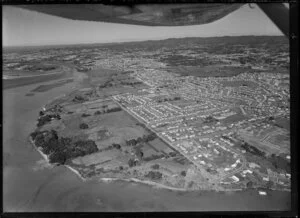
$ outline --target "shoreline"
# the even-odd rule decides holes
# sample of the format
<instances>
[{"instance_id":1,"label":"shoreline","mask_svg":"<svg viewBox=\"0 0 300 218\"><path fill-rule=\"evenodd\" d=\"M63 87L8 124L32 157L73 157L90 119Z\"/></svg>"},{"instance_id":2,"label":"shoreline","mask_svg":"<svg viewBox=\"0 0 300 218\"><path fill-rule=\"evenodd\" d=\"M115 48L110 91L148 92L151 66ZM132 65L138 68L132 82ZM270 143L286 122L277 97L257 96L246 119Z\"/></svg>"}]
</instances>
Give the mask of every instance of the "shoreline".
<instances>
[{"instance_id":1,"label":"shoreline","mask_svg":"<svg viewBox=\"0 0 300 218\"><path fill-rule=\"evenodd\" d=\"M171 187L158 183L151 181L144 181L139 179L133 178L128 179L116 178L98 178L99 181L107 182L120 181L132 182L145 184L157 188L162 188L170 190L181 191L186 191L184 192L191 191L193 190L188 190L183 188L179 188ZM49 160L48 155L44 154L41 149L35 146L34 142L30 136L29 139L35 150L39 152L44 159L51 165L55 165L53 164L51 164ZM64 165L66 164L62 165L67 168L77 175L82 181L86 181L89 179L84 178L79 172L79 171L68 165Z\"/></svg>"},{"instance_id":2,"label":"shoreline","mask_svg":"<svg viewBox=\"0 0 300 218\"><path fill-rule=\"evenodd\" d=\"M182 188L177 188L164 185L156 182L143 180L138 179L134 178L127 179L117 178L99 178L100 181L107 182L107 183L115 181L121 181L130 182L139 183L151 186L155 188L160 188L176 191L188 192L193 190L189 190Z\"/></svg>"},{"instance_id":3,"label":"shoreline","mask_svg":"<svg viewBox=\"0 0 300 218\"><path fill-rule=\"evenodd\" d=\"M52 73L39 74L33 75L21 75L23 76L19 75L3 75L2 78L4 80L12 80L17 79L28 78L33 77L44 76L57 74L61 74L61 72L54 72Z\"/></svg>"},{"instance_id":4,"label":"shoreline","mask_svg":"<svg viewBox=\"0 0 300 218\"><path fill-rule=\"evenodd\" d=\"M126 179L110 177L106 178L99 178L98 176L98 181L100 181L108 183L116 181L131 182L138 183L151 186L151 187L159 189L164 189L173 191L188 192L195 191L222 192L226 193L231 192L236 192L243 191L243 189L231 189L217 190L209 189L205 190L201 189L197 190L181 188L172 187L159 183L153 181L145 180L141 180L136 178L132 178ZM85 182L89 180L89 179L82 177L82 176L79 171L70 166L66 164L61 165L67 168L77 175L81 180ZM33 146L50 165L54 165L56 164L51 164L49 160L48 155L44 154L41 149L35 146L34 142L30 136L29 139ZM277 191L290 192L290 190L285 190L287 189L281 190L271 189L267 191ZM256 191L260 190L256 187ZM90 178L92 179L96 179L97 177L95 178Z\"/></svg>"},{"instance_id":5,"label":"shoreline","mask_svg":"<svg viewBox=\"0 0 300 218\"><path fill-rule=\"evenodd\" d=\"M64 166L73 172L81 179L85 182L86 181L88 180L80 175L82 174L78 173L80 172L76 170L75 169L68 165L62 165Z\"/></svg>"}]
</instances>

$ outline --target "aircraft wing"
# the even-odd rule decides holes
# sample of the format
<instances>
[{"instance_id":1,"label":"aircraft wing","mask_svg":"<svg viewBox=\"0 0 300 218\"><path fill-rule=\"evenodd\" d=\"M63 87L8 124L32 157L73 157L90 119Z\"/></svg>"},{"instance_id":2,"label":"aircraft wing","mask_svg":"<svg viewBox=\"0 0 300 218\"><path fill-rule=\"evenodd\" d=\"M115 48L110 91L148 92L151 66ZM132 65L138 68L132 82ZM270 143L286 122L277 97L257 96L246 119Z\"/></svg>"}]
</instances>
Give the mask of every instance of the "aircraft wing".
<instances>
[{"instance_id":1,"label":"aircraft wing","mask_svg":"<svg viewBox=\"0 0 300 218\"><path fill-rule=\"evenodd\" d=\"M140 25L151 26L175 26L196 25L209 23L217 20L240 8L244 4L202 4L139 4L130 6L116 5L92 4L71 4L27 5L21 5L15 6L22 8L60 17L76 20L95 21Z\"/></svg>"}]
</instances>

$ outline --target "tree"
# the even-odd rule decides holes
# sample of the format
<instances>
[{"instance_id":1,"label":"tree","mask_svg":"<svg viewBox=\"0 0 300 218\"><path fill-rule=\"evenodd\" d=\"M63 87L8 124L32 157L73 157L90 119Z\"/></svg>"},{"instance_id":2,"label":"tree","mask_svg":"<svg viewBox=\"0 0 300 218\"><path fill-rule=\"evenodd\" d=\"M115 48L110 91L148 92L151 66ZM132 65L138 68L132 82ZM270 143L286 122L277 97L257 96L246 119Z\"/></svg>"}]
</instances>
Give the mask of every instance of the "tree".
<instances>
[{"instance_id":1,"label":"tree","mask_svg":"<svg viewBox=\"0 0 300 218\"><path fill-rule=\"evenodd\" d=\"M153 169L158 170L160 166L159 164L155 164L150 167Z\"/></svg>"},{"instance_id":2,"label":"tree","mask_svg":"<svg viewBox=\"0 0 300 218\"><path fill-rule=\"evenodd\" d=\"M170 158L171 157L175 157L177 154L178 153L173 151L169 153Z\"/></svg>"},{"instance_id":3,"label":"tree","mask_svg":"<svg viewBox=\"0 0 300 218\"><path fill-rule=\"evenodd\" d=\"M43 110L42 112L41 110L39 113L39 116L43 116L44 114Z\"/></svg>"},{"instance_id":4,"label":"tree","mask_svg":"<svg viewBox=\"0 0 300 218\"><path fill-rule=\"evenodd\" d=\"M147 172L149 173L144 176L148 178L149 178L153 180L160 180L162 177L162 173L157 171L149 171L151 172Z\"/></svg>"},{"instance_id":5,"label":"tree","mask_svg":"<svg viewBox=\"0 0 300 218\"><path fill-rule=\"evenodd\" d=\"M82 102L86 100L81 96L79 95L76 95L73 100L73 102Z\"/></svg>"},{"instance_id":6,"label":"tree","mask_svg":"<svg viewBox=\"0 0 300 218\"><path fill-rule=\"evenodd\" d=\"M51 117L52 118L50 115L45 115L43 116L38 119L38 123L37 126L40 127L51 121Z\"/></svg>"},{"instance_id":7,"label":"tree","mask_svg":"<svg viewBox=\"0 0 300 218\"><path fill-rule=\"evenodd\" d=\"M96 115L100 115L102 113L99 111L97 111L93 114Z\"/></svg>"},{"instance_id":8,"label":"tree","mask_svg":"<svg viewBox=\"0 0 300 218\"><path fill-rule=\"evenodd\" d=\"M249 182L248 181L246 185L247 187L248 188L252 188L253 187L253 183L254 182L250 181Z\"/></svg>"},{"instance_id":9,"label":"tree","mask_svg":"<svg viewBox=\"0 0 300 218\"><path fill-rule=\"evenodd\" d=\"M181 176L185 177L186 175L186 171L181 171Z\"/></svg>"},{"instance_id":10,"label":"tree","mask_svg":"<svg viewBox=\"0 0 300 218\"><path fill-rule=\"evenodd\" d=\"M117 144L113 143L112 146L117 149L121 149L121 148L120 144Z\"/></svg>"},{"instance_id":11,"label":"tree","mask_svg":"<svg viewBox=\"0 0 300 218\"><path fill-rule=\"evenodd\" d=\"M79 127L81 129L88 129L90 127L85 123L81 123Z\"/></svg>"},{"instance_id":12,"label":"tree","mask_svg":"<svg viewBox=\"0 0 300 218\"><path fill-rule=\"evenodd\" d=\"M135 161L133 159L129 159L128 163L129 167L134 167L135 165Z\"/></svg>"},{"instance_id":13,"label":"tree","mask_svg":"<svg viewBox=\"0 0 300 218\"><path fill-rule=\"evenodd\" d=\"M141 137L138 137L136 141L137 141L137 144L141 143L143 140Z\"/></svg>"},{"instance_id":14,"label":"tree","mask_svg":"<svg viewBox=\"0 0 300 218\"><path fill-rule=\"evenodd\" d=\"M50 163L54 163L63 164L66 162L66 154L64 153L59 152L56 152L52 153L49 157Z\"/></svg>"},{"instance_id":15,"label":"tree","mask_svg":"<svg viewBox=\"0 0 300 218\"><path fill-rule=\"evenodd\" d=\"M35 131L31 133L30 136L32 139L33 140L35 140L36 136L42 133L39 131Z\"/></svg>"},{"instance_id":16,"label":"tree","mask_svg":"<svg viewBox=\"0 0 300 218\"><path fill-rule=\"evenodd\" d=\"M82 117L87 117L92 115L84 113L83 112Z\"/></svg>"},{"instance_id":17,"label":"tree","mask_svg":"<svg viewBox=\"0 0 300 218\"><path fill-rule=\"evenodd\" d=\"M138 147L135 149L135 153L139 160L141 160L143 157L143 153L140 148L141 147Z\"/></svg>"}]
</instances>

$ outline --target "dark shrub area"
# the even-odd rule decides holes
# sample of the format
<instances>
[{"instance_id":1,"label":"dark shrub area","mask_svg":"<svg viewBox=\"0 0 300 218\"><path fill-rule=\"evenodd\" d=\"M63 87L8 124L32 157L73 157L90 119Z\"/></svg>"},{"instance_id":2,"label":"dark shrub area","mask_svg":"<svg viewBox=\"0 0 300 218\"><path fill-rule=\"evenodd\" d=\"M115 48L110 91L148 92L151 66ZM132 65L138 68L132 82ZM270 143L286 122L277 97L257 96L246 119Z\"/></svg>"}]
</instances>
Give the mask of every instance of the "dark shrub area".
<instances>
[{"instance_id":1,"label":"dark shrub area","mask_svg":"<svg viewBox=\"0 0 300 218\"><path fill-rule=\"evenodd\" d=\"M88 124L84 123L81 123L79 127L81 129L88 129L89 128Z\"/></svg>"},{"instance_id":2,"label":"dark shrub area","mask_svg":"<svg viewBox=\"0 0 300 218\"><path fill-rule=\"evenodd\" d=\"M129 159L128 163L129 167L133 167L137 165L138 162L132 159Z\"/></svg>"},{"instance_id":3,"label":"dark shrub area","mask_svg":"<svg viewBox=\"0 0 300 218\"><path fill-rule=\"evenodd\" d=\"M151 166L151 168L156 170L159 169L159 164L155 164Z\"/></svg>"},{"instance_id":4,"label":"dark shrub area","mask_svg":"<svg viewBox=\"0 0 300 218\"><path fill-rule=\"evenodd\" d=\"M44 125L52 120L53 119L51 118L60 120L61 118L59 114L47 114L49 115L44 115L39 117L38 119L38 123L37 126L40 127Z\"/></svg>"},{"instance_id":5,"label":"dark shrub area","mask_svg":"<svg viewBox=\"0 0 300 218\"><path fill-rule=\"evenodd\" d=\"M248 152L254 155L261 156L261 157L265 157L265 152L261 151L255 147L251 145L246 142L242 144L241 147L243 148Z\"/></svg>"},{"instance_id":6,"label":"dark shrub area","mask_svg":"<svg viewBox=\"0 0 300 218\"><path fill-rule=\"evenodd\" d=\"M105 113L109 113L121 111L123 109L120 107L114 107L116 108L107 109L106 108Z\"/></svg>"},{"instance_id":7,"label":"dark shrub area","mask_svg":"<svg viewBox=\"0 0 300 218\"><path fill-rule=\"evenodd\" d=\"M152 131L149 135L145 135L141 138L142 137L138 137L137 139L126 140L126 145L129 146L134 146L138 144L139 143L145 142L145 143L153 140L157 138L157 135L154 133Z\"/></svg>"},{"instance_id":8,"label":"dark shrub area","mask_svg":"<svg viewBox=\"0 0 300 218\"><path fill-rule=\"evenodd\" d=\"M112 146L117 149L121 149L121 148L120 144L117 144L113 143Z\"/></svg>"},{"instance_id":9,"label":"dark shrub area","mask_svg":"<svg viewBox=\"0 0 300 218\"><path fill-rule=\"evenodd\" d=\"M59 138L55 129L50 131L45 131L41 132L37 131L30 134L35 143L36 147L41 147L43 152L48 155L49 155L49 159L51 163L64 164L66 160L73 158L90 154L99 151L94 141L90 140L80 140L73 143L71 138L63 137Z\"/></svg>"},{"instance_id":10,"label":"dark shrub area","mask_svg":"<svg viewBox=\"0 0 300 218\"><path fill-rule=\"evenodd\" d=\"M93 114L96 115L100 115L101 113L101 111L97 111Z\"/></svg>"},{"instance_id":11,"label":"dark shrub area","mask_svg":"<svg viewBox=\"0 0 300 218\"><path fill-rule=\"evenodd\" d=\"M145 175L145 177L150 179L153 180L160 180L162 177L162 173L155 171L149 171L151 172L147 172L149 173Z\"/></svg>"},{"instance_id":12,"label":"dark shrub area","mask_svg":"<svg viewBox=\"0 0 300 218\"><path fill-rule=\"evenodd\" d=\"M186 175L186 171L181 171L181 174L184 178Z\"/></svg>"},{"instance_id":13,"label":"dark shrub area","mask_svg":"<svg viewBox=\"0 0 300 218\"><path fill-rule=\"evenodd\" d=\"M81 117L88 117L92 115L89 114L83 113Z\"/></svg>"},{"instance_id":14,"label":"dark shrub area","mask_svg":"<svg viewBox=\"0 0 300 218\"><path fill-rule=\"evenodd\" d=\"M72 101L75 102L76 102L80 103L85 101L87 100L83 97L79 95L76 95Z\"/></svg>"}]
</instances>

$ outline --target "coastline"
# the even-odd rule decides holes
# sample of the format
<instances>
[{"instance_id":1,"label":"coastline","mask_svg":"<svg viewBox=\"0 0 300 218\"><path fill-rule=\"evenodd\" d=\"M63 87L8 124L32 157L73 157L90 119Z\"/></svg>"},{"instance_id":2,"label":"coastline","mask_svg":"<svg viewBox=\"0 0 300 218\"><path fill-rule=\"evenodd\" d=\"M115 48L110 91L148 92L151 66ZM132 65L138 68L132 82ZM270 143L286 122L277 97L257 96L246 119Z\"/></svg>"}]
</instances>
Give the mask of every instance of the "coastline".
<instances>
[{"instance_id":1,"label":"coastline","mask_svg":"<svg viewBox=\"0 0 300 218\"><path fill-rule=\"evenodd\" d=\"M79 172L70 166L68 165L62 165L69 169L73 172L81 179L84 181L86 181L88 180L84 178L84 176L83 178Z\"/></svg>"},{"instance_id":2,"label":"coastline","mask_svg":"<svg viewBox=\"0 0 300 218\"><path fill-rule=\"evenodd\" d=\"M99 181L107 182L118 181L122 181L131 182L140 183L152 186L156 188L163 188L165 189L185 192L190 190L185 189L183 188L179 188L171 187L158 183L151 181L146 181L134 178L127 179L115 178L99 178ZM44 159L51 165L54 165L49 162L49 160L48 155L44 154L40 148L36 147L36 144L35 146L34 142L30 136L29 139L35 150L39 152ZM62 165L67 168L77 175L83 181L87 181L87 179L81 176L81 174L75 169L68 165Z\"/></svg>"},{"instance_id":3,"label":"coastline","mask_svg":"<svg viewBox=\"0 0 300 218\"><path fill-rule=\"evenodd\" d=\"M35 149L35 150L39 152L44 159L50 164L52 165L49 160L48 155L44 154L41 149L36 146L34 142L34 139L33 141L31 136L29 136L29 140Z\"/></svg>"},{"instance_id":4,"label":"coastline","mask_svg":"<svg viewBox=\"0 0 300 218\"><path fill-rule=\"evenodd\" d=\"M107 183L115 181L122 181L138 183L144 184L157 188L161 188L170 190L186 192L191 191L183 188L177 188L168 186L155 182L151 181L147 181L134 178L127 179L115 178L99 178L99 181L107 182Z\"/></svg>"},{"instance_id":5,"label":"coastline","mask_svg":"<svg viewBox=\"0 0 300 218\"><path fill-rule=\"evenodd\" d=\"M33 75L21 75L23 76L17 75L3 75L2 78L4 80L10 80L19 79L26 78L35 77L44 76L58 74L62 74L59 72L54 72L52 73L39 74Z\"/></svg>"},{"instance_id":6,"label":"coastline","mask_svg":"<svg viewBox=\"0 0 300 218\"><path fill-rule=\"evenodd\" d=\"M226 193L230 192L234 192L243 191L243 189L232 189L216 190L210 189L212 190L205 190L201 189L197 190L191 190L183 188L179 188L171 187L166 185L151 181L147 180L142 180L135 178L126 179L118 178L99 178L98 176L98 181L100 181L108 183L116 181L121 181L138 183L148 185L154 188L161 189L184 192L197 191L205 191L222 192ZM49 160L48 155L44 154L41 149L35 146L34 142L30 136L30 141L34 147L41 155L50 165L54 165L56 164L51 164ZM67 168L77 175L84 182L88 180L87 178L82 177L82 176L79 171L68 165L64 164L63 166ZM290 190L281 190L271 189L268 191L283 191L290 192ZM258 191L258 190L259 189L255 190Z\"/></svg>"}]
</instances>

